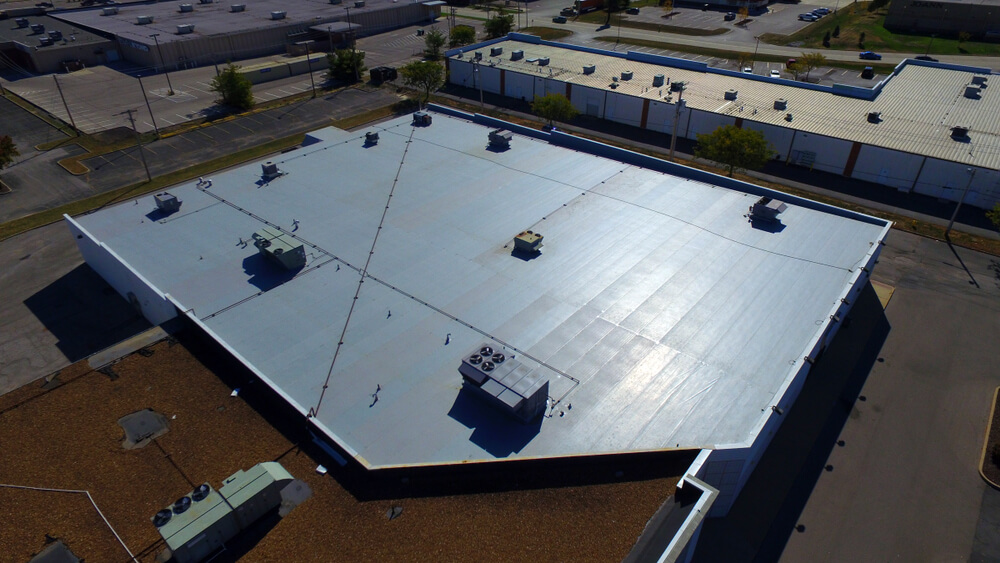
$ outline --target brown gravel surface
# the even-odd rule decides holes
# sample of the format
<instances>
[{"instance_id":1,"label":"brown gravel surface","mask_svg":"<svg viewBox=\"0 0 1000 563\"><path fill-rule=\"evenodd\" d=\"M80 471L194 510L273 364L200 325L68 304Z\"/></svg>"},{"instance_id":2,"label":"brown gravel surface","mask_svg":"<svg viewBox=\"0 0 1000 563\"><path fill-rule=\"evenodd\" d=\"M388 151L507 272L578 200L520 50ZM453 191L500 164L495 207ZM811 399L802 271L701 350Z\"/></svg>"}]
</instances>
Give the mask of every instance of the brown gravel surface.
<instances>
[{"instance_id":1,"label":"brown gravel surface","mask_svg":"<svg viewBox=\"0 0 1000 563\"><path fill-rule=\"evenodd\" d=\"M114 377L90 370L83 361L59 373L60 386L44 390L35 382L0 398L0 483L56 488L88 490L126 544L143 561L151 561L163 546L149 516L189 490L191 483L209 482L216 487L234 471L277 458L293 475L307 482L315 494L242 552L241 561L308 562L398 560L407 561L619 561L627 554L652 514L674 490L677 476L565 487L442 495L424 493L392 498L346 474L317 475L315 465L328 462L299 449L242 398L232 398L225 374L215 375L183 344L164 341L151 347L151 357L134 354L113 365ZM45 534L62 539L77 555L91 562L126 562L128 557L83 495L0 489L0 560L25 561L44 547ZM171 429L152 444L134 451L121 448L123 432L116 422L122 416L148 407L165 415ZM403 514L390 522L385 514L393 506L403 507Z\"/></svg>"}]
</instances>

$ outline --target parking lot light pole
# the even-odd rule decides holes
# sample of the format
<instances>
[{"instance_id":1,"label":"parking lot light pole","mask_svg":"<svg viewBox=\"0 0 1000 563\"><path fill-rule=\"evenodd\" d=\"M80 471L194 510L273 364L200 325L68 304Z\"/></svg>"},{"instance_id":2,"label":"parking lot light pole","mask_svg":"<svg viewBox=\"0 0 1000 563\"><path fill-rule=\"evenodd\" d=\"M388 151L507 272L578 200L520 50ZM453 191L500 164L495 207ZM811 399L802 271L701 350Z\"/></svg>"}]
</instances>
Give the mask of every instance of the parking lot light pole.
<instances>
[{"instance_id":1,"label":"parking lot light pole","mask_svg":"<svg viewBox=\"0 0 1000 563\"><path fill-rule=\"evenodd\" d=\"M966 186L958 202L944 234L947 241L950 232L965 198L970 188L976 173L976 169L970 168L965 169L970 175Z\"/></svg>"},{"instance_id":2,"label":"parking lot light pole","mask_svg":"<svg viewBox=\"0 0 1000 563\"><path fill-rule=\"evenodd\" d=\"M168 84L168 95L174 95L174 93L166 67L158 41L157 36L158 38L159 33L155 33L150 35L154 40L159 58L160 58L160 62Z\"/></svg>"},{"instance_id":3,"label":"parking lot light pole","mask_svg":"<svg viewBox=\"0 0 1000 563\"><path fill-rule=\"evenodd\" d=\"M751 66L754 67L755 65L756 58L758 51L760 39L760 35L755 37L756 41L755 49L754 53Z\"/></svg>"},{"instance_id":4,"label":"parking lot light pole","mask_svg":"<svg viewBox=\"0 0 1000 563\"><path fill-rule=\"evenodd\" d=\"M316 96L315 84L311 67L311 56L310 45L315 41L311 40L296 42L297 45L305 45L307 52L307 63L309 75L310 77L312 97L315 98Z\"/></svg>"},{"instance_id":5,"label":"parking lot light pole","mask_svg":"<svg viewBox=\"0 0 1000 563\"><path fill-rule=\"evenodd\" d=\"M146 93L140 76L137 76L142 93L150 115L152 124L158 139L160 136L157 126L155 122L155 118L153 113Z\"/></svg>"}]
</instances>

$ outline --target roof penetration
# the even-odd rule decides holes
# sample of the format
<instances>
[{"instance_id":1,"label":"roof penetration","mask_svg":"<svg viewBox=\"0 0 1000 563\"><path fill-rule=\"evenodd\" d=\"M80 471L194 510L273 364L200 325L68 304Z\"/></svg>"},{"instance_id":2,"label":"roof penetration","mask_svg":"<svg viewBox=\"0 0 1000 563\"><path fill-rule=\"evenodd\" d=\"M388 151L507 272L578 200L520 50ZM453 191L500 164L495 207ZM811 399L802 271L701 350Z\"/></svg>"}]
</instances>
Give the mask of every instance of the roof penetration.
<instances>
[{"instance_id":1,"label":"roof penetration","mask_svg":"<svg viewBox=\"0 0 1000 563\"><path fill-rule=\"evenodd\" d=\"M209 185L184 185L170 190L185 203L179 211L154 223L145 216L153 200L109 208L77 219L78 224L171 299L329 437L369 468L680 448L723 447L751 442L762 419L826 324L861 264L889 228L884 221L789 197L775 221L751 222L748 212L767 190L740 191L721 177L715 185L628 164L514 132L509 151L491 150L486 141L491 128L436 112L431 126L414 126L408 116L381 125L378 145L366 144L365 135L328 128L311 134L303 148L280 156L281 181L261 185L259 164L221 174ZM266 227L302 244L307 262L292 272L263 259L249 237ZM493 372L478 376L462 363L488 346ZM514 238L527 232L544 233L544 243L533 252L517 252ZM519 421L523 410L543 383L549 385L538 416ZM481 385L497 383L518 393L479 393L465 387L470 377Z\"/></svg>"}]
</instances>

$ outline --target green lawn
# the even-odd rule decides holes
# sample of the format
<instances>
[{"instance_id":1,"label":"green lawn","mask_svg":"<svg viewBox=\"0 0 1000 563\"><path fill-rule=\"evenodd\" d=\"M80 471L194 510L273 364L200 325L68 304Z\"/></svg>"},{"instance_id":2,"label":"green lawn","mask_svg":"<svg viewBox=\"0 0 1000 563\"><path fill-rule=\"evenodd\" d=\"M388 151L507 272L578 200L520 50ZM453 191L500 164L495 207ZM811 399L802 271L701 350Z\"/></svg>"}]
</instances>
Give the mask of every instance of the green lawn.
<instances>
[{"instance_id":1,"label":"green lawn","mask_svg":"<svg viewBox=\"0 0 1000 563\"><path fill-rule=\"evenodd\" d=\"M827 31L832 33L836 27L840 27L839 37L831 38L829 49L922 53L939 54L959 55L964 54L995 56L1000 55L1000 44L969 41L960 44L957 38L940 37L934 38L924 35L914 35L890 32L882 26L887 12L884 8L873 13L866 10L870 2L857 2L839 10L837 14L829 15L791 35L763 34L760 39L768 44L784 45L801 41L803 48L824 48L822 41ZM863 45L859 44L860 33L866 34Z\"/></svg>"},{"instance_id":2,"label":"green lawn","mask_svg":"<svg viewBox=\"0 0 1000 563\"><path fill-rule=\"evenodd\" d=\"M573 34L571 30L540 26L533 26L521 29L520 32L538 36L544 40L551 40L553 41L567 37Z\"/></svg>"},{"instance_id":3,"label":"green lawn","mask_svg":"<svg viewBox=\"0 0 1000 563\"><path fill-rule=\"evenodd\" d=\"M616 13L611 16L611 27L619 26L623 27L683 35L696 36L709 36L720 35L727 32L726 28L706 29L698 29L671 25L629 20L629 16L623 13ZM599 25L603 25L607 19L607 12L599 10L578 16L574 21ZM651 7L646 10L659 10L655 7Z\"/></svg>"}]
</instances>

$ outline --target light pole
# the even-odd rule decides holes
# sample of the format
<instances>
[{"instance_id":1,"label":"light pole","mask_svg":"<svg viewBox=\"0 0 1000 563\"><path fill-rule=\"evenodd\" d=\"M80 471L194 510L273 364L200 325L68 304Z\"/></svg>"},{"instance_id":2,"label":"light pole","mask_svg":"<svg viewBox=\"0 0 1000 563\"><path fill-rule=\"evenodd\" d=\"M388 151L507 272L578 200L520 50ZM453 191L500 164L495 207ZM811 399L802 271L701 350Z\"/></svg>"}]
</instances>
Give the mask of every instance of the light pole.
<instances>
[{"instance_id":1,"label":"light pole","mask_svg":"<svg viewBox=\"0 0 1000 563\"><path fill-rule=\"evenodd\" d=\"M970 176L966 186L957 204L953 214L945 231L945 238L948 239L948 235L955 221L964 200L975 176L976 170L970 167L965 170L970 174Z\"/></svg>"},{"instance_id":2,"label":"light pole","mask_svg":"<svg viewBox=\"0 0 1000 563\"><path fill-rule=\"evenodd\" d=\"M132 128L134 132L142 163L146 173L147 181L151 181L151 176L144 153L141 138L136 128L133 116L134 109L129 109L122 113L127 113Z\"/></svg>"},{"instance_id":3,"label":"light pole","mask_svg":"<svg viewBox=\"0 0 1000 563\"><path fill-rule=\"evenodd\" d=\"M168 72L167 73L165 62L157 38L160 33L155 33L150 35L154 40L157 50L158 55L168 84L168 95L174 95L174 91L173 91Z\"/></svg>"},{"instance_id":4,"label":"light pole","mask_svg":"<svg viewBox=\"0 0 1000 563\"><path fill-rule=\"evenodd\" d=\"M310 45L315 41L311 40L306 40L295 43L298 45L305 45L307 52L307 63L310 79L312 96L314 99L316 95L315 90L315 85L312 71L311 66L311 58Z\"/></svg>"},{"instance_id":5,"label":"light pole","mask_svg":"<svg viewBox=\"0 0 1000 563\"><path fill-rule=\"evenodd\" d=\"M484 109L484 104L483 87L479 61L474 59L473 62L474 77L476 82L478 82L478 86L479 90L480 98L481 109Z\"/></svg>"},{"instance_id":6,"label":"light pole","mask_svg":"<svg viewBox=\"0 0 1000 563\"><path fill-rule=\"evenodd\" d=\"M934 38L935 38L935 34L932 34L930 37L927 48L925 52L925 55L929 55L929 51Z\"/></svg>"},{"instance_id":7,"label":"light pole","mask_svg":"<svg viewBox=\"0 0 1000 563\"><path fill-rule=\"evenodd\" d=\"M672 130L670 147L669 158L672 162L674 159L674 154L677 136L677 132L682 102L682 95L685 88L686 90L686 84L683 82L675 82L673 87L677 87L678 99L676 104L675 113Z\"/></svg>"},{"instance_id":8,"label":"light pole","mask_svg":"<svg viewBox=\"0 0 1000 563\"><path fill-rule=\"evenodd\" d=\"M761 37L757 36L755 37L756 41L755 49L754 53L751 68L755 67L756 56L757 56L759 45L760 38Z\"/></svg>"},{"instance_id":9,"label":"light pole","mask_svg":"<svg viewBox=\"0 0 1000 563\"><path fill-rule=\"evenodd\" d=\"M160 136L150 104L146 93L141 79L141 74L137 78L139 82L140 87L151 118L151 121L154 127L154 130L158 139Z\"/></svg>"}]
</instances>

